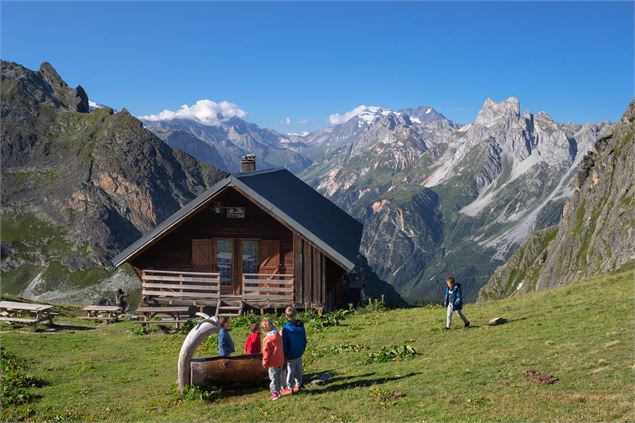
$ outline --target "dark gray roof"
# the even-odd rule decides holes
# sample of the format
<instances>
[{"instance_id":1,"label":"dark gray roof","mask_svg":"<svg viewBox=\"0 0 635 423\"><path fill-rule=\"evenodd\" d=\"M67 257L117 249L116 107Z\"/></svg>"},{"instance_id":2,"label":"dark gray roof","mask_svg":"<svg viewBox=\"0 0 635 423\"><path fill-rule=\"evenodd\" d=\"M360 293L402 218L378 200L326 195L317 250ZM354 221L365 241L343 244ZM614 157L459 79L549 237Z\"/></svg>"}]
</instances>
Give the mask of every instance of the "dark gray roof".
<instances>
[{"instance_id":1,"label":"dark gray roof","mask_svg":"<svg viewBox=\"0 0 635 423\"><path fill-rule=\"evenodd\" d=\"M228 186L234 186L272 214L278 217L290 227L322 250L334 260L348 270L353 268L359 249L363 225L286 169L273 169L261 171L234 174L220 181L149 232L112 259L116 267L129 260L145 246L167 233L172 226L185 219L200 208L224 188Z\"/></svg>"}]
</instances>

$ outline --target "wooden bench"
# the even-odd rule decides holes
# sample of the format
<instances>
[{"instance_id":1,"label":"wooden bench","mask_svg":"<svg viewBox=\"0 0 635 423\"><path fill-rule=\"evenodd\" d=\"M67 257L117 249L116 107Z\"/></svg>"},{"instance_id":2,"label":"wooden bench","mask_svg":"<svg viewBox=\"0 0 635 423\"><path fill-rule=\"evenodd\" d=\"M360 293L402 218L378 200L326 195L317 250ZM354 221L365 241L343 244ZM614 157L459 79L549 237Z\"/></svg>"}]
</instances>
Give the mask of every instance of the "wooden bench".
<instances>
[{"instance_id":1,"label":"wooden bench","mask_svg":"<svg viewBox=\"0 0 635 423\"><path fill-rule=\"evenodd\" d=\"M185 306L142 306L137 308L137 313L143 318L136 322L140 323L144 329L149 324L176 324L177 331L180 327L180 324L188 321L191 317L190 308ZM159 320L150 320L156 316L165 316L169 317Z\"/></svg>"},{"instance_id":2,"label":"wooden bench","mask_svg":"<svg viewBox=\"0 0 635 423\"><path fill-rule=\"evenodd\" d=\"M23 323L33 325L47 321L49 326L53 326L53 316L57 315L57 313L53 313L52 310L53 306L49 305L8 301L0 301L0 311L2 314L0 317L0 321L4 321L10 323ZM28 315L33 316L28 318L23 315Z\"/></svg>"},{"instance_id":3,"label":"wooden bench","mask_svg":"<svg viewBox=\"0 0 635 423\"><path fill-rule=\"evenodd\" d=\"M154 302L158 303L177 304L188 304L199 307L201 312L205 306L216 306L220 298L220 273L186 271L166 270L157 270L149 269L142 272L142 295L144 299L143 305L148 305Z\"/></svg>"},{"instance_id":4,"label":"wooden bench","mask_svg":"<svg viewBox=\"0 0 635 423\"><path fill-rule=\"evenodd\" d=\"M119 317L123 311L121 307L115 306L102 306L92 305L83 308L83 310L87 312L87 316L79 317L81 319L86 320L105 321L106 324L117 321Z\"/></svg>"}]
</instances>

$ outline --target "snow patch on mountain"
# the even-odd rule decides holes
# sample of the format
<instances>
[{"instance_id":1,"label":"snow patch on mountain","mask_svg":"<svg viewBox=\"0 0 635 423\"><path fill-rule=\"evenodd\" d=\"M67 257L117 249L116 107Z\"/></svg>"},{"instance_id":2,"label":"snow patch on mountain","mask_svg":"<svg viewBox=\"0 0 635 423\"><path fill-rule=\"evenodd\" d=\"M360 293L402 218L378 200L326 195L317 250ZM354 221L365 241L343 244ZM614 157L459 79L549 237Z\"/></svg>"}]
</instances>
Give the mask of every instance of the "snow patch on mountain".
<instances>
[{"instance_id":1,"label":"snow patch on mountain","mask_svg":"<svg viewBox=\"0 0 635 423\"><path fill-rule=\"evenodd\" d=\"M385 116L395 112L376 106L371 106L361 105L341 115L337 113L329 115L329 123L332 125L339 125L345 123L354 118L357 117L359 120L358 124L365 123L371 123L380 116Z\"/></svg>"}]
</instances>

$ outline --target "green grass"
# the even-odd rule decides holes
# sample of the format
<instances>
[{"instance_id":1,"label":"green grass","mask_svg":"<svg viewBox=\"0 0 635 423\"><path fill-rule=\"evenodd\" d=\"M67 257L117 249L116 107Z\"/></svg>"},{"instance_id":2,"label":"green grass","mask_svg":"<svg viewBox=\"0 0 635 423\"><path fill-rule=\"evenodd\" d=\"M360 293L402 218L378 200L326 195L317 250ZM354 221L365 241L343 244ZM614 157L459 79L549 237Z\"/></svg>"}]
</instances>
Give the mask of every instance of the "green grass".
<instances>
[{"instance_id":1,"label":"green grass","mask_svg":"<svg viewBox=\"0 0 635 423\"><path fill-rule=\"evenodd\" d=\"M65 229L61 226L47 222L37 217L30 213L5 213L0 217L1 241L26 242L37 243L44 239L54 239L61 240L66 234Z\"/></svg>"},{"instance_id":2,"label":"green grass","mask_svg":"<svg viewBox=\"0 0 635 423\"><path fill-rule=\"evenodd\" d=\"M9 270L1 273L1 294L17 295L22 292L32 279L37 276L41 269L36 266L30 266L26 265L18 268Z\"/></svg>"},{"instance_id":3,"label":"green grass","mask_svg":"<svg viewBox=\"0 0 635 423\"><path fill-rule=\"evenodd\" d=\"M182 400L174 391L177 355L184 335L155 331L145 335L136 335L132 321L106 325L87 324L69 316L58 319L62 324L84 326L85 330L71 327L53 332L2 328L1 341L7 352L25 360L29 375L46 383L32 390L42 397L29 403L2 409L6 419L112 421L393 421L411 420L450 421L577 421L634 420L634 376L634 271L606 275L554 290L527 294L511 299L466 306L464 311L475 327L442 332L444 310L438 306L354 314L341 321L340 325L319 330L309 325L309 348L305 356L305 371L310 375L327 372L335 376L328 385L308 387L302 394L272 403L266 388L243 391L224 391L208 400ZM415 348L417 355L406 354L385 362L369 359L370 355L405 344ZM554 385L537 385L527 381L521 372L531 368L560 378ZM247 330L245 323L231 332L240 349ZM492 328L485 323L496 315L510 319L510 323ZM200 354L205 355L214 350L213 338Z\"/></svg>"},{"instance_id":4,"label":"green grass","mask_svg":"<svg viewBox=\"0 0 635 423\"><path fill-rule=\"evenodd\" d=\"M101 280L108 276L108 272L102 268L97 267L85 270L70 271L67 267L56 261L52 261L47 266L43 272L41 277L46 281L40 290L51 290L66 286L70 286L76 288L81 288L97 284Z\"/></svg>"}]
</instances>

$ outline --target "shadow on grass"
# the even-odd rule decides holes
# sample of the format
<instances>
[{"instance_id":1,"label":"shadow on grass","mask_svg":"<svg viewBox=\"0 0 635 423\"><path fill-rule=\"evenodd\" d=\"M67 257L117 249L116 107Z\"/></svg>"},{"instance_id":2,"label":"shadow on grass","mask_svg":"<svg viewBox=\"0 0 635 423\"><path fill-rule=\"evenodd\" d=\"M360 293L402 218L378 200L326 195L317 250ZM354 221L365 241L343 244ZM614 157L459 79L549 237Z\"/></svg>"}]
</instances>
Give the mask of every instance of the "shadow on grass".
<instances>
[{"instance_id":1,"label":"shadow on grass","mask_svg":"<svg viewBox=\"0 0 635 423\"><path fill-rule=\"evenodd\" d=\"M69 324L55 324L51 326L47 325L39 325L33 326L20 324L8 325L9 324L0 326L0 332L32 333L54 333L62 331L87 331L96 329L96 327L86 326L81 326Z\"/></svg>"},{"instance_id":2,"label":"shadow on grass","mask_svg":"<svg viewBox=\"0 0 635 423\"><path fill-rule=\"evenodd\" d=\"M417 372L412 372L404 375L389 377L381 377L361 379L356 379L359 378L373 375L375 373L368 373L370 374L350 376L349 378L339 377L338 380L349 379L348 382L333 384L333 380L336 380L336 378L331 379L328 383L315 389L305 390L304 394L314 395L356 388L365 387L370 387L376 385L380 385L389 382L401 380L421 374Z\"/></svg>"},{"instance_id":3,"label":"shadow on grass","mask_svg":"<svg viewBox=\"0 0 635 423\"><path fill-rule=\"evenodd\" d=\"M71 331L85 331L94 330L98 327L90 326L82 326L70 324L55 324L51 327L47 326L40 326L36 327L35 332L39 333L44 332L48 332Z\"/></svg>"}]
</instances>

